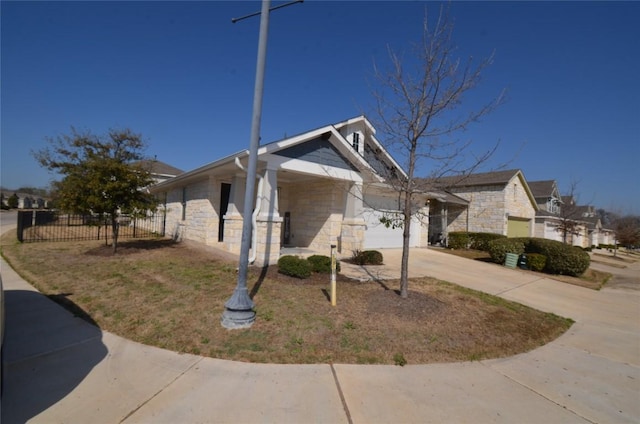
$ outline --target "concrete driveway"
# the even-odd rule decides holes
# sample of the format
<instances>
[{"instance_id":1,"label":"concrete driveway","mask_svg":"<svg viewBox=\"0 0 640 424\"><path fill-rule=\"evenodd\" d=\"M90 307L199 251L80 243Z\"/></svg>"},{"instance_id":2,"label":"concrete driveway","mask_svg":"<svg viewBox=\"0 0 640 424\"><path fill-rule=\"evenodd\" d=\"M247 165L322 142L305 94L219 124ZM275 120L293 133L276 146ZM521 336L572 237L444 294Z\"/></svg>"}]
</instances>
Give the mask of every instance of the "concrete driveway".
<instances>
[{"instance_id":1,"label":"concrete driveway","mask_svg":"<svg viewBox=\"0 0 640 424\"><path fill-rule=\"evenodd\" d=\"M394 366L249 364L185 355L141 345L91 327L35 292L2 261L1 273L8 293L8 324L6 384L2 407L3 423L25 422L160 423L222 422L327 423L522 422L567 422L590 423L636 422L640 421L640 291L607 289L597 292L499 266L467 260L432 250L418 249L411 251L410 276L430 275L575 319L577 323L556 341L530 352L505 359L449 364ZM400 250L384 250L386 266L364 268L345 266L343 272L363 277L368 274L398 278ZM636 262L628 268L639 277L640 268Z\"/></svg>"}]
</instances>

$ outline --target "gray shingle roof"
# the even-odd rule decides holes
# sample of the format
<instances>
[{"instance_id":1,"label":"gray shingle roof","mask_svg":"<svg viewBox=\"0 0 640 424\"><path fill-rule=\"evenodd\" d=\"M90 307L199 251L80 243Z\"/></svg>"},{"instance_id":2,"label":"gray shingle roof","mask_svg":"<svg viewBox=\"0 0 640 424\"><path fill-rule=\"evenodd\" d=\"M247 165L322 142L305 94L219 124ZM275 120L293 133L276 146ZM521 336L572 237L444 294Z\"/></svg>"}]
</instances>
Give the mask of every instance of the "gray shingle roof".
<instances>
[{"instance_id":1,"label":"gray shingle roof","mask_svg":"<svg viewBox=\"0 0 640 424\"><path fill-rule=\"evenodd\" d=\"M528 182L529 187L534 197L538 198L547 197L553 194L553 191L555 180L546 180L542 181L536 181Z\"/></svg>"},{"instance_id":2,"label":"gray shingle roof","mask_svg":"<svg viewBox=\"0 0 640 424\"><path fill-rule=\"evenodd\" d=\"M144 167L148 167L148 168L152 174L163 175L176 176L181 174L185 172L168 164L158 160L144 160L137 163Z\"/></svg>"},{"instance_id":3,"label":"gray shingle roof","mask_svg":"<svg viewBox=\"0 0 640 424\"><path fill-rule=\"evenodd\" d=\"M461 187L465 187L489 185L505 185L521 170L515 169L498 171L474 174L463 176L455 176L438 178L435 185L440 188ZM426 179L428 183L430 179Z\"/></svg>"}]
</instances>

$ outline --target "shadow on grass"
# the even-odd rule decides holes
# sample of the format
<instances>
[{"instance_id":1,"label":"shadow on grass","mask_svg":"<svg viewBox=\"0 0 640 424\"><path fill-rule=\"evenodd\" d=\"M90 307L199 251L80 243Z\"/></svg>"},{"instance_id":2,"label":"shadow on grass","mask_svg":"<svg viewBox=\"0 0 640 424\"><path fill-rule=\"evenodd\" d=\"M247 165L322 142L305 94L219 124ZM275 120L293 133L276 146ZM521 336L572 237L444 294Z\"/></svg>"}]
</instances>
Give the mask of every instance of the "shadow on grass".
<instances>
[{"instance_id":1,"label":"shadow on grass","mask_svg":"<svg viewBox=\"0 0 640 424\"><path fill-rule=\"evenodd\" d=\"M141 251L147 251L159 249L170 248L178 245L179 243L171 239L137 239L135 240L119 241L115 255L123 255L134 254ZM113 256L112 246L103 244L87 251L86 254L96 256Z\"/></svg>"},{"instance_id":2,"label":"shadow on grass","mask_svg":"<svg viewBox=\"0 0 640 424\"><path fill-rule=\"evenodd\" d=\"M83 309L68 298L74 294L72 293L60 293L58 294L46 295L46 297L64 308L73 314L73 316L79 318L88 323L96 327L99 327L98 323Z\"/></svg>"},{"instance_id":3,"label":"shadow on grass","mask_svg":"<svg viewBox=\"0 0 640 424\"><path fill-rule=\"evenodd\" d=\"M260 290L261 286L265 279L268 271L268 267L262 267L260 273L256 282L253 286L251 290L249 295L252 300Z\"/></svg>"}]
</instances>

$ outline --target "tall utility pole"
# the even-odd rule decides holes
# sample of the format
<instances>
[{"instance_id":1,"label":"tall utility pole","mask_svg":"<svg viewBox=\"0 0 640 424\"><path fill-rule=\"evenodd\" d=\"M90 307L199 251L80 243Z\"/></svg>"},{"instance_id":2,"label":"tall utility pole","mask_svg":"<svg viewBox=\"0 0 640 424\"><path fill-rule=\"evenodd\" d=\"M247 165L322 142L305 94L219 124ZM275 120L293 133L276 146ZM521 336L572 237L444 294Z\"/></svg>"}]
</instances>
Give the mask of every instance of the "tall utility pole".
<instances>
[{"instance_id":1,"label":"tall utility pole","mask_svg":"<svg viewBox=\"0 0 640 424\"><path fill-rule=\"evenodd\" d=\"M254 192L257 169L257 152L259 146L263 91L269 19L270 10L275 10L293 4L303 2L299 0L270 8L270 0L263 0L261 11L242 17L232 19L232 23L261 14L257 61L250 142L249 158L245 191L241 245L237 283L236 289L231 297L225 304L225 309L221 318L221 326L230 329L249 328L255 320L254 304L248 293L247 282L252 225L250 217L252 213Z\"/></svg>"}]
</instances>

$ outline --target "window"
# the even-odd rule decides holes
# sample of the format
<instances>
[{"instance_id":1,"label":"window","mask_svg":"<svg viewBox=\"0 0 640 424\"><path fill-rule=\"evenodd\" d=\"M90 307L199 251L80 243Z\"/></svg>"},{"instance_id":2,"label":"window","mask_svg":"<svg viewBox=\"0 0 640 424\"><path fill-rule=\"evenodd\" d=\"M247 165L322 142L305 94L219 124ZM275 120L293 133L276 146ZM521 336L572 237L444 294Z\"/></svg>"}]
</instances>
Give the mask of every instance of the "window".
<instances>
[{"instance_id":1,"label":"window","mask_svg":"<svg viewBox=\"0 0 640 424\"><path fill-rule=\"evenodd\" d=\"M358 152L360 151L360 147L359 149L360 143L360 135L358 132L354 132L353 135L352 145L355 151L356 150Z\"/></svg>"}]
</instances>

